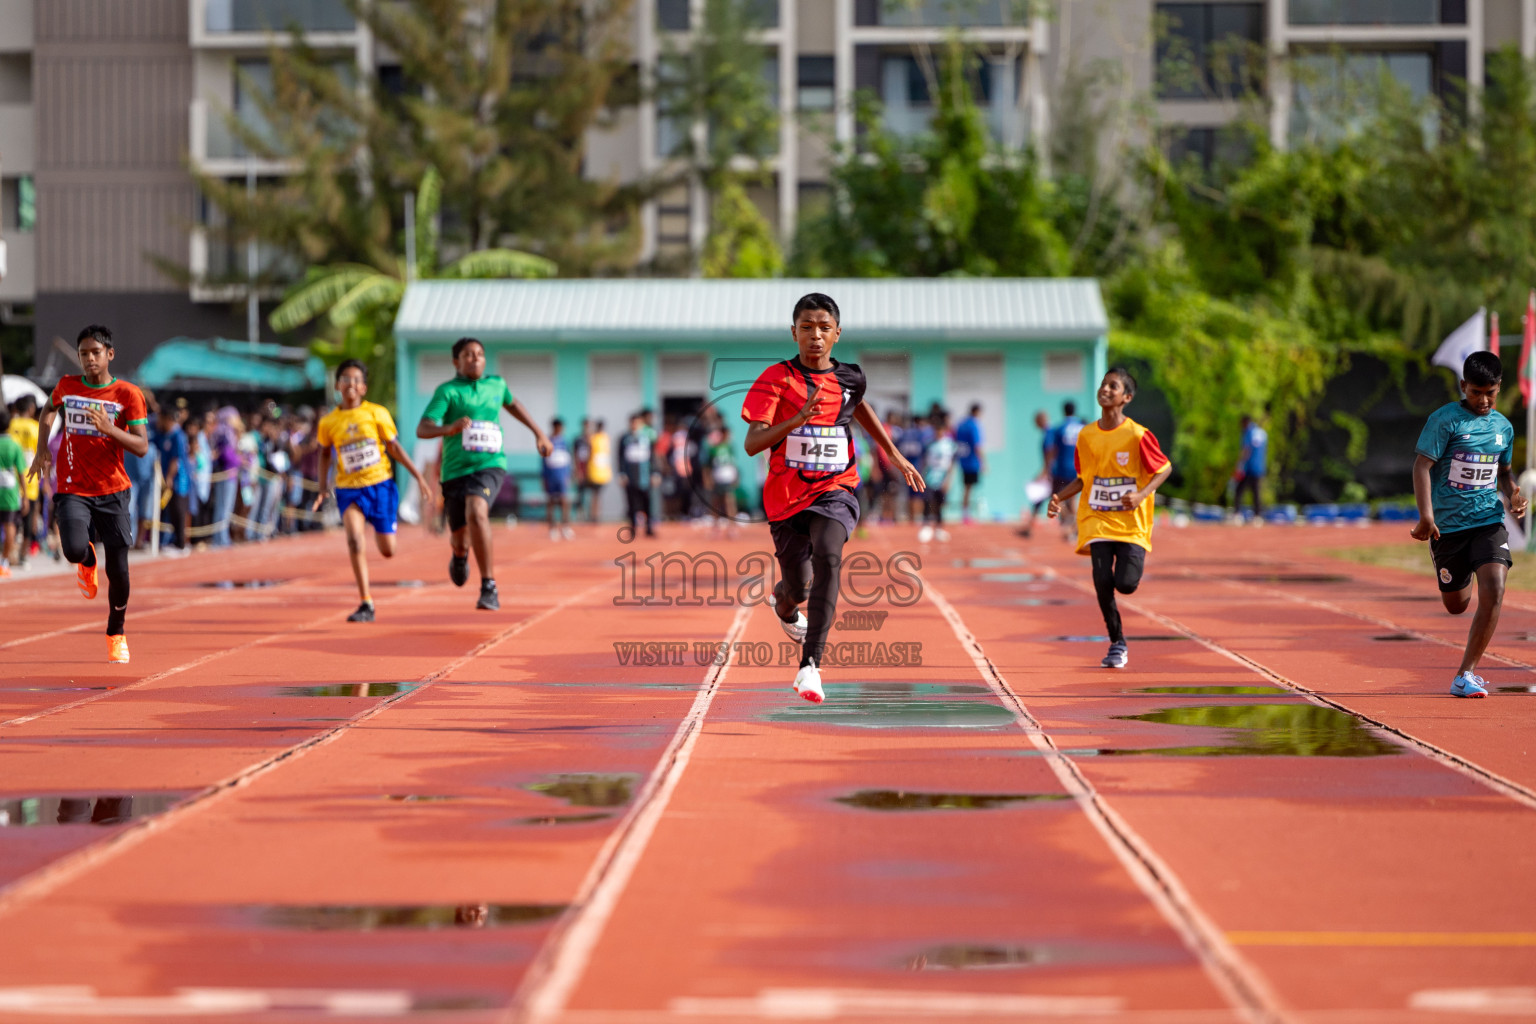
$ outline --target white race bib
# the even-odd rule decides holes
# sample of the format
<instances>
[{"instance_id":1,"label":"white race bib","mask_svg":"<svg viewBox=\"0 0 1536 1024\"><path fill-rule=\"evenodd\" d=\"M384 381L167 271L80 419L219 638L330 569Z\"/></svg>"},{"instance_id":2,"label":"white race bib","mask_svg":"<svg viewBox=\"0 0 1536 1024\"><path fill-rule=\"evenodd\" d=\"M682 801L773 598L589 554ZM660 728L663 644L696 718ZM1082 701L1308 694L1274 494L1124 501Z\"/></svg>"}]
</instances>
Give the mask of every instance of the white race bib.
<instances>
[{"instance_id":1,"label":"white race bib","mask_svg":"<svg viewBox=\"0 0 1536 1024\"><path fill-rule=\"evenodd\" d=\"M712 471L714 482L719 485L726 486L734 484L738 478L738 469L733 463L725 462L713 467Z\"/></svg>"},{"instance_id":2,"label":"white race bib","mask_svg":"<svg viewBox=\"0 0 1536 1024\"><path fill-rule=\"evenodd\" d=\"M848 436L842 426L817 426L803 425L792 430L785 440L784 459L786 466L793 469L815 472L841 472L849 466Z\"/></svg>"},{"instance_id":3,"label":"white race bib","mask_svg":"<svg viewBox=\"0 0 1536 1024\"><path fill-rule=\"evenodd\" d=\"M1090 509L1098 511L1125 511L1122 501L1124 496L1134 493L1137 488L1135 478L1108 478L1094 477L1088 496Z\"/></svg>"},{"instance_id":4,"label":"white race bib","mask_svg":"<svg viewBox=\"0 0 1536 1024\"><path fill-rule=\"evenodd\" d=\"M461 435L462 446L465 451L484 453L500 453L503 449L503 440L501 427L498 422L476 420L471 422Z\"/></svg>"},{"instance_id":5,"label":"white race bib","mask_svg":"<svg viewBox=\"0 0 1536 1024\"><path fill-rule=\"evenodd\" d=\"M341 472L348 475L360 473L380 464L383 455L374 439L368 438L352 442L338 448Z\"/></svg>"},{"instance_id":6,"label":"white race bib","mask_svg":"<svg viewBox=\"0 0 1536 1024\"><path fill-rule=\"evenodd\" d=\"M19 479L16 473L9 469L0 469L0 489L8 489L19 486Z\"/></svg>"},{"instance_id":7,"label":"white race bib","mask_svg":"<svg viewBox=\"0 0 1536 1024\"><path fill-rule=\"evenodd\" d=\"M1451 458L1448 480L1449 487L1459 490L1478 490L1494 488L1497 484L1499 454L1453 452Z\"/></svg>"},{"instance_id":8,"label":"white race bib","mask_svg":"<svg viewBox=\"0 0 1536 1024\"><path fill-rule=\"evenodd\" d=\"M78 436L89 436L98 437L106 436L96 429L89 414L90 409L102 409L114 423L123 408L119 403L77 395L66 395L64 412L65 428L68 433Z\"/></svg>"},{"instance_id":9,"label":"white race bib","mask_svg":"<svg viewBox=\"0 0 1536 1024\"><path fill-rule=\"evenodd\" d=\"M563 469L571 465L571 455L568 449L555 447L545 459L545 468L555 470Z\"/></svg>"},{"instance_id":10,"label":"white race bib","mask_svg":"<svg viewBox=\"0 0 1536 1024\"><path fill-rule=\"evenodd\" d=\"M644 464L649 463L651 456L651 446L647 438L637 438L626 443L623 448L622 455L624 462L632 464Z\"/></svg>"}]
</instances>

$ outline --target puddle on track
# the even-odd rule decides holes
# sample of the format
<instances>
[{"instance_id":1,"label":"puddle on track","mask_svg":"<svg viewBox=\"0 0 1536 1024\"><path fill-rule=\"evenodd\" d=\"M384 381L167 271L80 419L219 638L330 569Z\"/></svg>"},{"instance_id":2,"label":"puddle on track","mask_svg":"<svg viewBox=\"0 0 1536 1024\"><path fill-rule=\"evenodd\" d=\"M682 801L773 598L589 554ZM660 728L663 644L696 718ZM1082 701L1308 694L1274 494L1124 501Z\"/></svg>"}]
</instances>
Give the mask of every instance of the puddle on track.
<instances>
[{"instance_id":1,"label":"puddle on track","mask_svg":"<svg viewBox=\"0 0 1536 1024\"><path fill-rule=\"evenodd\" d=\"M1107 635L1063 635L1046 638L1051 641L1065 642L1108 643L1109 639ZM1127 643L1170 641L1183 641L1191 638L1181 635L1142 635L1144 636L1126 636Z\"/></svg>"},{"instance_id":2,"label":"puddle on track","mask_svg":"<svg viewBox=\"0 0 1536 1024\"><path fill-rule=\"evenodd\" d=\"M931 684L887 683L828 684L825 702L817 706L797 700L794 706L772 711L763 716L765 720L857 728L998 728L1012 726L1014 715L996 702L976 700L970 701L932 699L937 696L956 691L955 687ZM981 687L971 687L978 693L990 692Z\"/></svg>"},{"instance_id":3,"label":"puddle on track","mask_svg":"<svg viewBox=\"0 0 1536 1024\"><path fill-rule=\"evenodd\" d=\"M1233 741L1227 744L1144 749L1102 749L1100 755L1371 757L1399 754L1403 749L1375 735L1352 716L1332 708L1306 704L1254 704L1210 705L1170 708L1138 715L1113 716L1122 720L1227 730Z\"/></svg>"},{"instance_id":4,"label":"puddle on track","mask_svg":"<svg viewBox=\"0 0 1536 1024\"><path fill-rule=\"evenodd\" d=\"M419 802L423 803L432 802L445 802L465 799L465 797L454 795L415 794L388 794L382 796L381 799L392 802Z\"/></svg>"},{"instance_id":5,"label":"puddle on track","mask_svg":"<svg viewBox=\"0 0 1536 1024\"><path fill-rule=\"evenodd\" d=\"M552 920L564 912L567 904L462 904L457 905L399 906L356 906L334 905L305 906L273 905L243 908L255 916L259 924L275 928L317 931L371 931L393 929L432 930L450 928L494 928L534 924Z\"/></svg>"},{"instance_id":6,"label":"puddle on track","mask_svg":"<svg viewBox=\"0 0 1536 1024\"><path fill-rule=\"evenodd\" d=\"M60 685L58 686L21 687L0 687L0 692L65 692L102 691L116 689L116 686L103 685L97 686L74 686Z\"/></svg>"},{"instance_id":7,"label":"puddle on track","mask_svg":"<svg viewBox=\"0 0 1536 1024\"><path fill-rule=\"evenodd\" d=\"M980 970L1016 968L1040 963L1050 958L1042 956L1040 951L1019 946L952 944L930 948L916 955L905 965L908 970L919 971L944 970Z\"/></svg>"},{"instance_id":8,"label":"puddle on track","mask_svg":"<svg viewBox=\"0 0 1536 1024\"><path fill-rule=\"evenodd\" d=\"M121 795L95 796L53 796L10 798L0 799L0 827L11 828L83 824L116 825L161 813L192 794L185 792L158 792Z\"/></svg>"},{"instance_id":9,"label":"puddle on track","mask_svg":"<svg viewBox=\"0 0 1536 1024\"><path fill-rule=\"evenodd\" d=\"M1503 686L1497 687L1497 692L1506 693L1536 693L1536 685L1528 685L1526 686Z\"/></svg>"},{"instance_id":10,"label":"puddle on track","mask_svg":"<svg viewBox=\"0 0 1536 1024\"><path fill-rule=\"evenodd\" d=\"M1124 691L1130 693L1171 694L1210 695L1285 695L1293 692L1283 688L1263 686L1231 686L1214 685L1210 686L1174 686L1141 688Z\"/></svg>"},{"instance_id":11,"label":"puddle on track","mask_svg":"<svg viewBox=\"0 0 1536 1024\"><path fill-rule=\"evenodd\" d=\"M978 557L976 558L964 558L952 560L951 565L955 568L990 569L1008 569L1025 565L1029 563L1021 559L993 558Z\"/></svg>"},{"instance_id":12,"label":"puddle on track","mask_svg":"<svg viewBox=\"0 0 1536 1024\"><path fill-rule=\"evenodd\" d=\"M889 812L937 810L985 810L1023 802L1048 802L1070 800L1070 795L1065 793L1015 794L947 793L913 792L894 790L862 790L846 796L834 797L835 802L862 809Z\"/></svg>"},{"instance_id":13,"label":"puddle on track","mask_svg":"<svg viewBox=\"0 0 1536 1024\"><path fill-rule=\"evenodd\" d=\"M563 800L572 806L589 807L617 807L629 803L633 795L633 787L640 777L634 773L614 774L563 774L550 777L547 781L528 785L526 789Z\"/></svg>"},{"instance_id":14,"label":"puddle on track","mask_svg":"<svg viewBox=\"0 0 1536 1024\"><path fill-rule=\"evenodd\" d=\"M1255 583L1322 584L1353 582L1353 577L1341 574L1307 573L1254 573L1237 575L1229 578L1237 581Z\"/></svg>"},{"instance_id":15,"label":"puddle on track","mask_svg":"<svg viewBox=\"0 0 1536 1024\"><path fill-rule=\"evenodd\" d=\"M384 697L418 688L421 684L415 681L386 683L381 682L369 683L354 683L299 686L283 686L275 688L275 695L285 697Z\"/></svg>"},{"instance_id":16,"label":"puddle on track","mask_svg":"<svg viewBox=\"0 0 1536 1024\"><path fill-rule=\"evenodd\" d=\"M195 584L199 587L224 590L241 589L268 589L292 582L292 578L232 580L205 581Z\"/></svg>"},{"instance_id":17,"label":"puddle on track","mask_svg":"<svg viewBox=\"0 0 1536 1024\"><path fill-rule=\"evenodd\" d=\"M510 823L515 825L532 826L553 826L586 824L609 819L615 816L610 811L590 814L538 816L515 819Z\"/></svg>"},{"instance_id":18,"label":"puddle on track","mask_svg":"<svg viewBox=\"0 0 1536 1024\"><path fill-rule=\"evenodd\" d=\"M992 573L983 573L980 577L982 581L1012 583L1027 582L1036 582L1041 578L1037 574L1026 572L996 572Z\"/></svg>"},{"instance_id":19,"label":"puddle on track","mask_svg":"<svg viewBox=\"0 0 1536 1024\"><path fill-rule=\"evenodd\" d=\"M1394 633L1390 634L1372 636L1371 639L1378 642L1407 642L1420 641L1424 638L1406 633Z\"/></svg>"}]
</instances>

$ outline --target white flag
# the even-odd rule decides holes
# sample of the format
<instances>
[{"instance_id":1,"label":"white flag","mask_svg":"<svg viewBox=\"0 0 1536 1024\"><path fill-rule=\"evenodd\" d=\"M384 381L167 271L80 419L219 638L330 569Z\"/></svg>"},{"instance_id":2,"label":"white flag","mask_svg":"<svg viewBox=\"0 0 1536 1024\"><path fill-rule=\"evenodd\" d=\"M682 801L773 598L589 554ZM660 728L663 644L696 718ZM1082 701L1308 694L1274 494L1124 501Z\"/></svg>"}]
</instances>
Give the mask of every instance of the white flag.
<instances>
[{"instance_id":1,"label":"white flag","mask_svg":"<svg viewBox=\"0 0 1536 1024\"><path fill-rule=\"evenodd\" d=\"M1485 351L1487 347L1486 310L1481 307L1472 317L1449 334L1440 345L1431 359L1432 365L1442 366L1452 370L1460 380L1465 361L1474 352Z\"/></svg>"}]
</instances>

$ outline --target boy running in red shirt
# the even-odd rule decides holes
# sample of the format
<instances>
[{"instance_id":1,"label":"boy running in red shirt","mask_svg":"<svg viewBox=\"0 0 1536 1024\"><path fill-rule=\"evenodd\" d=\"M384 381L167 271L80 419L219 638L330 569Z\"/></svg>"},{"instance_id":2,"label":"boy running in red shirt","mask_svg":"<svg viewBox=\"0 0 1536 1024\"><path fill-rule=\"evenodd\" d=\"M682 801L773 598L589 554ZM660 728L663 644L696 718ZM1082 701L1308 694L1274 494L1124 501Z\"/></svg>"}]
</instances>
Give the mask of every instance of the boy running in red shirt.
<instances>
[{"instance_id":1,"label":"boy running in red shirt","mask_svg":"<svg viewBox=\"0 0 1536 1024\"><path fill-rule=\"evenodd\" d=\"M89 325L80 332L76 346L84 374L62 377L39 421L39 436L49 438L55 416L63 410L64 431L59 451L54 513L65 558L77 566L77 584L84 598L93 599L98 591L97 557L90 537L93 530L105 549L109 607L107 630L109 663L129 663L130 656L123 630L130 591L128 553L134 542L130 514L130 482L122 463L125 449L142 458L149 452L146 403L140 389L111 375L110 365L115 355L111 332L105 326ZM54 459L47 444L40 444L28 475L42 480Z\"/></svg>"},{"instance_id":2,"label":"boy running in red shirt","mask_svg":"<svg viewBox=\"0 0 1536 1024\"><path fill-rule=\"evenodd\" d=\"M744 446L748 455L772 452L763 497L782 577L774 587L775 611L786 633L802 643L802 660L793 685L796 693L814 704L824 699L819 669L836 609L843 546L858 524L859 505L854 493L860 482L851 424L856 421L880 447L916 493L924 488L922 476L898 450L865 397L865 378L859 366L835 361L830 354L840 335L840 315L836 302L821 292L803 296L794 307L791 332L800 352L797 357L772 365L759 376L743 402L742 418L750 424ZM808 616L797 607L808 600Z\"/></svg>"}]
</instances>

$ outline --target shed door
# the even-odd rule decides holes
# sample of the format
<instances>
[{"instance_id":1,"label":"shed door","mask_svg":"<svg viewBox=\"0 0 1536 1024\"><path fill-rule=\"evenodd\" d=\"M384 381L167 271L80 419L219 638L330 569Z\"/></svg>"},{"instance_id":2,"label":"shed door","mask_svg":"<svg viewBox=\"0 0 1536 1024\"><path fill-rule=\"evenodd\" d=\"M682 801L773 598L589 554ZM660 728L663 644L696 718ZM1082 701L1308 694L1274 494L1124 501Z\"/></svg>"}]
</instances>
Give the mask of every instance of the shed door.
<instances>
[{"instance_id":1,"label":"shed door","mask_svg":"<svg viewBox=\"0 0 1536 1024\"><path fill-rule=\"evenodd\" d=\"M641 389L639 356L630 354L599 354L590 356L588 368L589 386L587 415L595 422L601 419L611 440L614 477L602 490L599 497L602 518L609 520L620 518L624 511L623 494L617 483L617 441L628 429L629 417L645 404Z\"/></svg>"},{"instance_id":2,"label":"shed door","mask_svg":"<svg viewBox=\"0 0 1536 1024\"><path fill-rule=\"evenodd\" d=\"M891 412L898 411L905 415L911 412L911 381L910 358L906 353L860 353L859 364L865 374L867 385L866 398L883 422L887 422Z\"/></svg>"},{"instance_id":3,"label":"shed door","mask_svg":"<svg viewBox=\"0 0 1536 1024\"><path fill-rule=\"evenodd\" d=\"M951 353L948 357L945 403L951 418L951 426L956 425L968 415L970 406L979 402L982 406L980 418L983 435L983 451L988 454L1002 451L1006 446L1005 384L1003 358L998 353Z\"/></svg>"},{"instance_id":4,"label":"shed door","mask_svg":"<svg viewBox=\"0 0 1536 1024\"><path fill-rule=\"evenodd\" d=\"M553 356L546 354L519 354L502 354L497 360L497 372L505 378L514 398L521 403L535 423L548 434L551 419L557 414ZM504 450L510 454L537 454L535 439L531 431L504 412L501 417L505 441Z\"/></svg>"}]
</instances>

